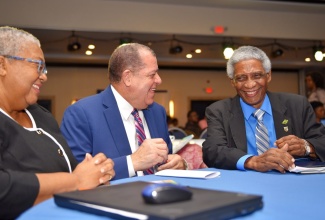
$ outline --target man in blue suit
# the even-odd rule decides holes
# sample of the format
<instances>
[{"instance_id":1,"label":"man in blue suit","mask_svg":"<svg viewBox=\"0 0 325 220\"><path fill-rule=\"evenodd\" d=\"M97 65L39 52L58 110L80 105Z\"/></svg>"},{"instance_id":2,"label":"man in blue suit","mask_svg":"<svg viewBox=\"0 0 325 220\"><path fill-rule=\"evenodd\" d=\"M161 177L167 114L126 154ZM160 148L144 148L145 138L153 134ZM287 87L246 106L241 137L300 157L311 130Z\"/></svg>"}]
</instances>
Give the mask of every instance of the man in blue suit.
<instances>
[{"instance_id":1,"label":"man in blue suit","mask_svg":"<svg viewBox=\"0 0 325 220\"><path fill-rule=\"evenodd\" d=\"M109 62L109 79L111 84L102 92L96 95L85 98L68 107L65 112L61 126L61 130L67 141L75 157L80 161L84 158L86 153L90 153L94 155L101 152L114 161L115 165L115 179L130 177L137 175L143 175L143 172L158 164L163 164L158 167L158 170L169 169L185 169L186 163L178 154L172 154L172 146L169 136L165 109L154 101L155 90L162 81L158 73L158 66L156 57L154 53L149 47L135 43L121 45L114 50ZM135 109L137 109L144 126L146 138L143 143L139 147L136 137L135 121L131 112Z\"/></svg>"}]
</instances>

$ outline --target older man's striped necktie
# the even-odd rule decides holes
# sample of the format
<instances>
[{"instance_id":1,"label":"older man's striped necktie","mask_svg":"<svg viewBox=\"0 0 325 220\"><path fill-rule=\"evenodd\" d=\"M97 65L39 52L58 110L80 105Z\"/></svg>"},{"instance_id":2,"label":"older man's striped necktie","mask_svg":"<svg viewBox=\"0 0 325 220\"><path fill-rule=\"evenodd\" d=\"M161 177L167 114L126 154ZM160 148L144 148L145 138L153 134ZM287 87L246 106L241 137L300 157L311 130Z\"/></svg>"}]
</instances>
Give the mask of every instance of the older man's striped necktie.
<instances>
[{"instance_id":1,"label":"older man's striped necktie","mask_svg":"<svg viewBox=\"0 0 325 220\"><path fill-rule=\"evenodd\" d=\"M254 112L254 116L257 120L257 124L255 134L256 139L257 151L259 155L262 154L269 149L269 138L268 131L266 127L263 122L263 116L265 112L263 110L259 109L258 109Z\"/></svg>"}]
</instances>

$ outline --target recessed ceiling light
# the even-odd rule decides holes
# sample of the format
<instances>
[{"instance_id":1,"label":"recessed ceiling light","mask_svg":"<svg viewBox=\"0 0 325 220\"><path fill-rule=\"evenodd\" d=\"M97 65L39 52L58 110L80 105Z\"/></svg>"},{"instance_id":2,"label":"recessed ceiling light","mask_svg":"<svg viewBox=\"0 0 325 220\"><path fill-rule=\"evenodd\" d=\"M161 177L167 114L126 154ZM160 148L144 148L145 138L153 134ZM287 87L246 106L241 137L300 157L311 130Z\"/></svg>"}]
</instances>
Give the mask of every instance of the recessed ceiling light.
<instances>
[{"instance_id":1,"label":"recessed ceiling light","mask_svg":"<svg viewBox=\"0 0 325 220\"><path fill-rule=\"evenodd\" d=\"M312 60L309 58L305 58L305 62L310 62Z\"/></svg>"},{"instance_id":2,"label":"recessed ceiling light","mask_svg":"<svg viewBox=\"0 0 325 220\"><path fill-rule=\"evenodd\" d=\"M87 55L92 55L92 51L88 50L84 53Z\"/></svg>"},{"instance_id":3,"label":"recessed ceiling light","mask_svg":"<svg viewBox=\"0 0 325 220\"><path fill-rule=\"evenodd\" d=\"M89 46L88 44L88 49L95 49L95 45L91 44Z\"/></svg>"},{"instance_id":4,"label":"recessed ceiling light","mask_svg":"<svg viewBox=\"0 0 325 220\"><path fill-rule=\"evenodd\" d=\"M192 54L188 54L187 53L186 58L190 58L188 59L192 58Z\"/></svg>"}]
</instances>

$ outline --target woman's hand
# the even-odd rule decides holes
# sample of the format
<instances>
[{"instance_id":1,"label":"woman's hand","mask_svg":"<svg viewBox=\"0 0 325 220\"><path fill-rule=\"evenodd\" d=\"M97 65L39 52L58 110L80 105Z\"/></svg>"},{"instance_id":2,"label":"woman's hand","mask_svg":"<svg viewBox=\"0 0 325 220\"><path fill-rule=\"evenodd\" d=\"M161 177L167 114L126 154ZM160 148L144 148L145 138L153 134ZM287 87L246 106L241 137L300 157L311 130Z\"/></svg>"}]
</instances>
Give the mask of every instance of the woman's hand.
<instances>
[{"instance_id":1,"label":"woman's hand","mask_svg":"<svg viewBox=\"0 0 325 220\"><path fill-rule=\"evenodd\" d=\"M86 189L88 189L96 187L101 184L108 184L111 179L115 176L114 166L114 162L110 159L106 157L103 153L100 153L93 157L89 154L87 153L84 160L79 164L73 172L73 174L77 176L78 180L78 186L77 186L79 190Z\"/></svg>"}]
</instances>

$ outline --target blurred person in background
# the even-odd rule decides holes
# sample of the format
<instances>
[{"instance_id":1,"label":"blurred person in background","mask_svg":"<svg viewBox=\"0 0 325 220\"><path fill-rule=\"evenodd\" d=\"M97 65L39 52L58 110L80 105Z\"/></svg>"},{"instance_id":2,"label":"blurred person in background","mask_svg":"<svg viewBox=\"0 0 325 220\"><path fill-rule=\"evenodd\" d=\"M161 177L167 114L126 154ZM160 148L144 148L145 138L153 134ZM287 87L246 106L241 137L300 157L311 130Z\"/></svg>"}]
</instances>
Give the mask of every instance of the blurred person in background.
<instances>
[{"instance_id":1,"label":"blurred person in background","mask_svg":"<svg viewBox=\"0 0 325 220\"><path fill-rule=\"evenodd\" d=\"M318 101L314 101L310 102L310 103L315 113L316 117L316 122L321 123L322 123L322 119L324 119L325 113L325 109L323 103L322 103Z\"/></svg>"},{"instance_id":2,"label":"blurred person in background","mask_svg":"<svg viewBox=\"0 0 325 220\"><path fill-rule=\"evenodd\" d=\"M189 134L193 134L195 139L199 138L200 134L201 134L202 130L199 125L198 123L199 119L198 113L194 110L190 110L187 114L187 120L186 124L184 128L185 132Z\"/></svg>"},{"instance_id":3,"label":"blurred person in background","mask_svg":"<svg viewBox=\"0 0 325 220\"><path fill-rule=\"evenodd\" d=\"M325 108L325 94L324 83L324 79L322 74L318 72L309 72L311 73L307 73L305 79L307 91L307 97L309 102L316 101L322 102Z\"/></svg>"}]
</instances>

